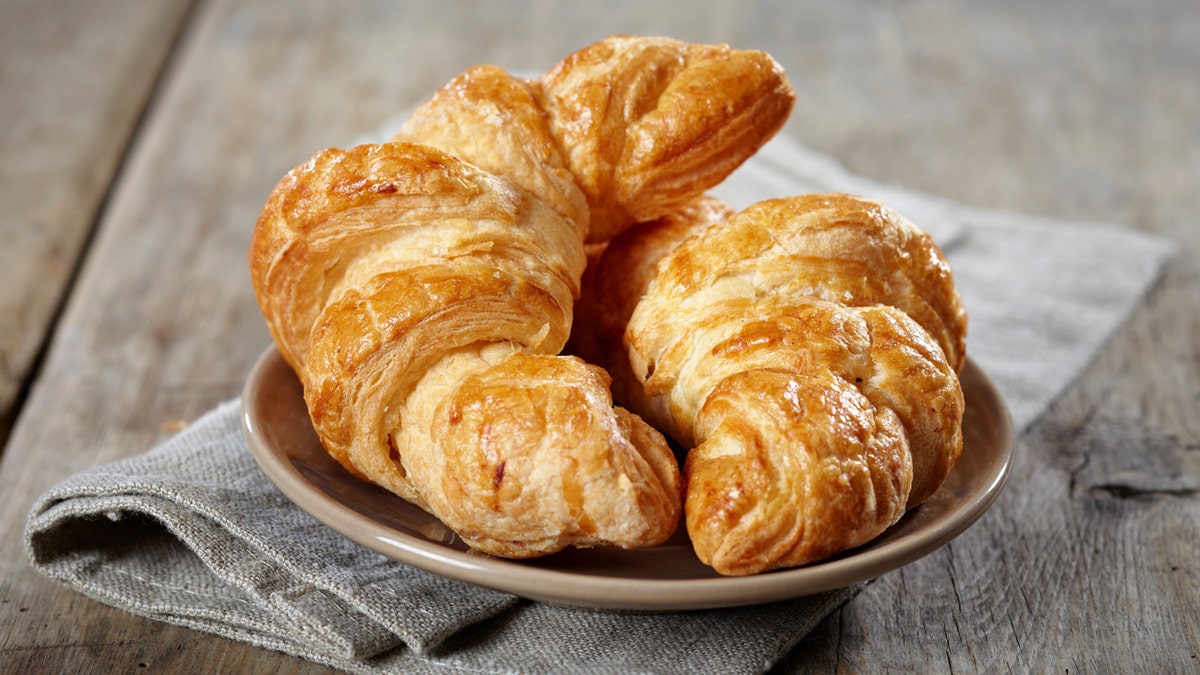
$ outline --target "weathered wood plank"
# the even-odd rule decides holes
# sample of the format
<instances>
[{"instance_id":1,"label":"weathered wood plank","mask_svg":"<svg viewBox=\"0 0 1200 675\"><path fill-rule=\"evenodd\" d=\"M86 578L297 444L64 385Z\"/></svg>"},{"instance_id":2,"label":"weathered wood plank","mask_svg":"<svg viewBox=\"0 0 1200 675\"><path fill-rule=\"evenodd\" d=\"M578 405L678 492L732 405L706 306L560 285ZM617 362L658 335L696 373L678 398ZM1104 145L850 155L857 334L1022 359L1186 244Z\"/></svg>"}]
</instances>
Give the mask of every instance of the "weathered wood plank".
<instances>
[{"instance_id":1,"label":"weathered wood plank","mask_svg":"<svg viewBox=\"0 0 1200 675\"><path fill-rule=\"evenodd\" d=\"M27 569L17 533L34 495L74 471L146 449L179 424L238 392L247 367L267 341L244 271L249 230L268 190L281 173L322 146L347 144L469 65L485 61L534 72L578 46L611 32L655 33L767 49L786 66L802 96L787 132L866 174L981 205L1090 220L1123 222L1178 238L1183 251L1150 301L1025 440L1010 485L991 514L945 550L878 580L801 644L779 671L857 670L1188 670L1200 649L1198 527L1200 360L1194 336L1200 333L1200 229L1196 166L1200 166L1200 91L1192 84L1200 63L1200 13L1182 0L1140 8L1075 0L1049 6L1031 1L982 6L928 0L892 5L833 3L820 9L789 2L698 2L684 12L647 2L629 5L518 3L242 3L214 0L196 12L171 74L115 187L76 290L0 466L0 532L0 670L132 669L143 663L169 670L200 662L221 670L324 672L324 668L224 640L131 617L55 587Z\"/></svg>"},{"instance_id":2,"label":"weathered wood plank","mask_svg":"<svg viewBox=\"0 0 1200 675\"><path fill-rule=\"evenodd\" d=\"M21 390L26 384L112 180L189 6L186 0L150 3L122 1L114 3L66 2L53 5L27 0L14 0L0 4L0 143L5 159L0 164L0 201L6 213L0 221L0 388L0 448L4 444Z\"/></svg>"}]
</instances>

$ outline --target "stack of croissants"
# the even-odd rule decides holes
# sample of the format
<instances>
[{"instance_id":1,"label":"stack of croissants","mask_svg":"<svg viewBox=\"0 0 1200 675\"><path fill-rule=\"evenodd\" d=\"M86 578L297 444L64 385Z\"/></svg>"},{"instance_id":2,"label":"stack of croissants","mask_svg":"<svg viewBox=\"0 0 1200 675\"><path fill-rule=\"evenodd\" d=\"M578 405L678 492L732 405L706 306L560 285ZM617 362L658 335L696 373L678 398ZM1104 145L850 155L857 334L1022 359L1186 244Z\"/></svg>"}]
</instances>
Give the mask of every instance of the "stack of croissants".
<instances>
[{"instance_id":1,"label":"stack of croissants","mask_svg":"<svg viewBox=\"0 0 1200 675\"><path fill-rule=\"evenodd\" d=\"M698 558L722 575L745 575L819 561L870 541L937 491L961 453L966 316L943 254L924 231L880 203L844 194L806 194L763 201L738 212L708 193L783 127L796 97L781 66L765 53L651 37L612 36L575 52L538 77L516 77L495 66L472 67L435 92L388 142L319 152L281 178L259 216L249 253L253 288L278 350L300 379L315 432L330 455L348 471L430 512L479 552L524 559L575 547L660 545L683 523Z\"/></svg>"}]
</instances>

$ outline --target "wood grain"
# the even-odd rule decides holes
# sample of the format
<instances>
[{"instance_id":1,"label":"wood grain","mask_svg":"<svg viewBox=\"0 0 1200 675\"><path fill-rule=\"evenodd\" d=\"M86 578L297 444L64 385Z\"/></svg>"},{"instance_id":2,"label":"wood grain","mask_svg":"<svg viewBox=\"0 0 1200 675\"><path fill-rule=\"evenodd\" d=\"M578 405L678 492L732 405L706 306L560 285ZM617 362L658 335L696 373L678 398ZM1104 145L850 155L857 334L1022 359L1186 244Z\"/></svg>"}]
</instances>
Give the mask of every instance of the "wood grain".
<instances>
[{"instance_id":1,"label":"wood grain","mask_svg":"<svg viewBox=\"0 0 1200 675\"><path fill-rule=\"evenodd\" d=\"M1015 473L997 504L981 522L942 551L877 580L800 644L776 671L1196 671L1200 649L1200 415L1200 302L1200 227L1200 87L1200 13L1189 0L1160 1L1144 7L1112 2L965 4L934 0L887 4L706 0L681 11L660 3L341 3L212 1L199 3L172 55L171 68L132 144L108 138L124 161L41 369L19 415L0 465L3 542L0 564L0 671L134 670L144 665L175 673L199 662L219 671L320 673L328 669L241 644L132 617L57 587L28 569L18 534L33 496L74 471L143 451L217 402L237 395L247 368L268 341L245 273L245 249L255 216L274 180L319 147L350 144L469 65L490 61L518 71L539 72L561 55L611 32L656 33L768 50L787 68L800 97L786 132L864 174L978 205L1091 221L1115 222L1174 237L1182 249L1157 288L1084 375L1021 441ZM60 186L44 198L49 223L88 221L98 209L70 203L73 192ZM153 19L111 17L91 24L114 39ZM94 113L108 122L126 102L102 101ZM102 171L83 178L102 196L111 177ZM121 80L119 59L91 77ZM43 240L20 239L20 250L46 251ZM88 49L68 39L73 59ZM20 167L7 152L0 168Z\"/></svg>"},{"instance_id":2,"label":"wood grain","mask_svg":"<svg viewBox=\"0 0 1200 675\"><path fill-rule=\"evenodd\" d=\"M88 2L65 2L48 12L44 3L20 0L0 4L0 142L5 160L0 163L0 202L7 212L0 225L0 343L0 446L7 436L22 389L28 381L119 164L187 12L186 1L153 3L119 2L102 6Z\"/></svg>"}]
</instances>

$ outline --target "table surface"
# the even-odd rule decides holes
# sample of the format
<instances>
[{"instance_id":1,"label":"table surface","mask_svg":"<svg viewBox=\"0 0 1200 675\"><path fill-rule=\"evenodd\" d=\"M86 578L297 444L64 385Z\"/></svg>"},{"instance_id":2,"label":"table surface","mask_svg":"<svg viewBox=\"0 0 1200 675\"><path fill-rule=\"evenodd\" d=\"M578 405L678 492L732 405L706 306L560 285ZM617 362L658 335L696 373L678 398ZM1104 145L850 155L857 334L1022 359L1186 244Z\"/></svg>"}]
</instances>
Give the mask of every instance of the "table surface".
<instances>
[{"instance_id":1,"label":"table surface","mask_svg":"<svg viewBox=\"0 0 1200 675\"><path fill-rule=\"evenodd\" d=\"M251 294L245 260L251 228L268 192L282 173L321 147L350 144L470 65L493 62L515 71L538 72L569 52L610 33L657 34L769 51L787 68L799 98L785 133L860 172L975 205L1092 222L1111 222L1174 238L1181 248L1150 295L1083 374L1022 439L1009 485L989 514L951 546L880 579L821 625L776 667L783 672L902 669L1132 672L1200 669L1200 225L1200 7L1192 0L1143 3L1087 0L968 3L922 0L901 3L710 0L687 3L412 2L62 1L0 0L0 443L0 672L186 671L198 663L215 672L328 672L322 667L224 639L130 616L58 586L29 569L20 532L32 498L71 473L148 449L220 401L237 396L249 367L270 339Z\"/></svg>"}]
</instances>

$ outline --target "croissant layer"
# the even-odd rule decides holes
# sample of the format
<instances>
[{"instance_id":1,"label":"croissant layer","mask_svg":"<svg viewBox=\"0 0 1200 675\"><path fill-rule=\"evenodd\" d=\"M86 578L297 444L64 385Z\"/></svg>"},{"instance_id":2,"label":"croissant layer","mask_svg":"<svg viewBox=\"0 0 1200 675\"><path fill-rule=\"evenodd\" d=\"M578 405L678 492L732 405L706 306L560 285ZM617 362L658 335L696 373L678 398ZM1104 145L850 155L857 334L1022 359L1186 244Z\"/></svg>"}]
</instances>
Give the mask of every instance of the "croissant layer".
<instances>
[{"instance_id":1,"label":"croissant layer","mask_svg":"<svg viewBox=\"0 0 1200 675\"><path fill-rule=\"evenodd\" d=\"M490 171L507 176L569 217L577 219L586 208L589 243L605 242L636 223L663 217L722 181L782 128L796 100L783 68L765 52L691 43L660 37L612 36L573 53L536 79L517 78L494 66L474 67L459 75L414 112L395 139L430 143Z\"/></svg>"},{"instance_id":2,"label":"croissant layer","mask_svg":"<svg viewBox=\"0 0 1200 675\"><path fill-rule=\"evenodd\" d=\"M619 344L627 360L608 357L615 380L631 390L619 398L686 449L686 524L699 558L724 574L738 575L805 564L867 542L937 491L961 451L963 399L957 374L965 357L966 317L945 260L927 234L883 205L846 194L815 194L765 201L736 214L706 196L675 217L631 229L609 244L585 277L583 306L599 308L581 317L575 333L594 331L601 337L571 339L584 355Z\"/></svg>"}]
</instances>

